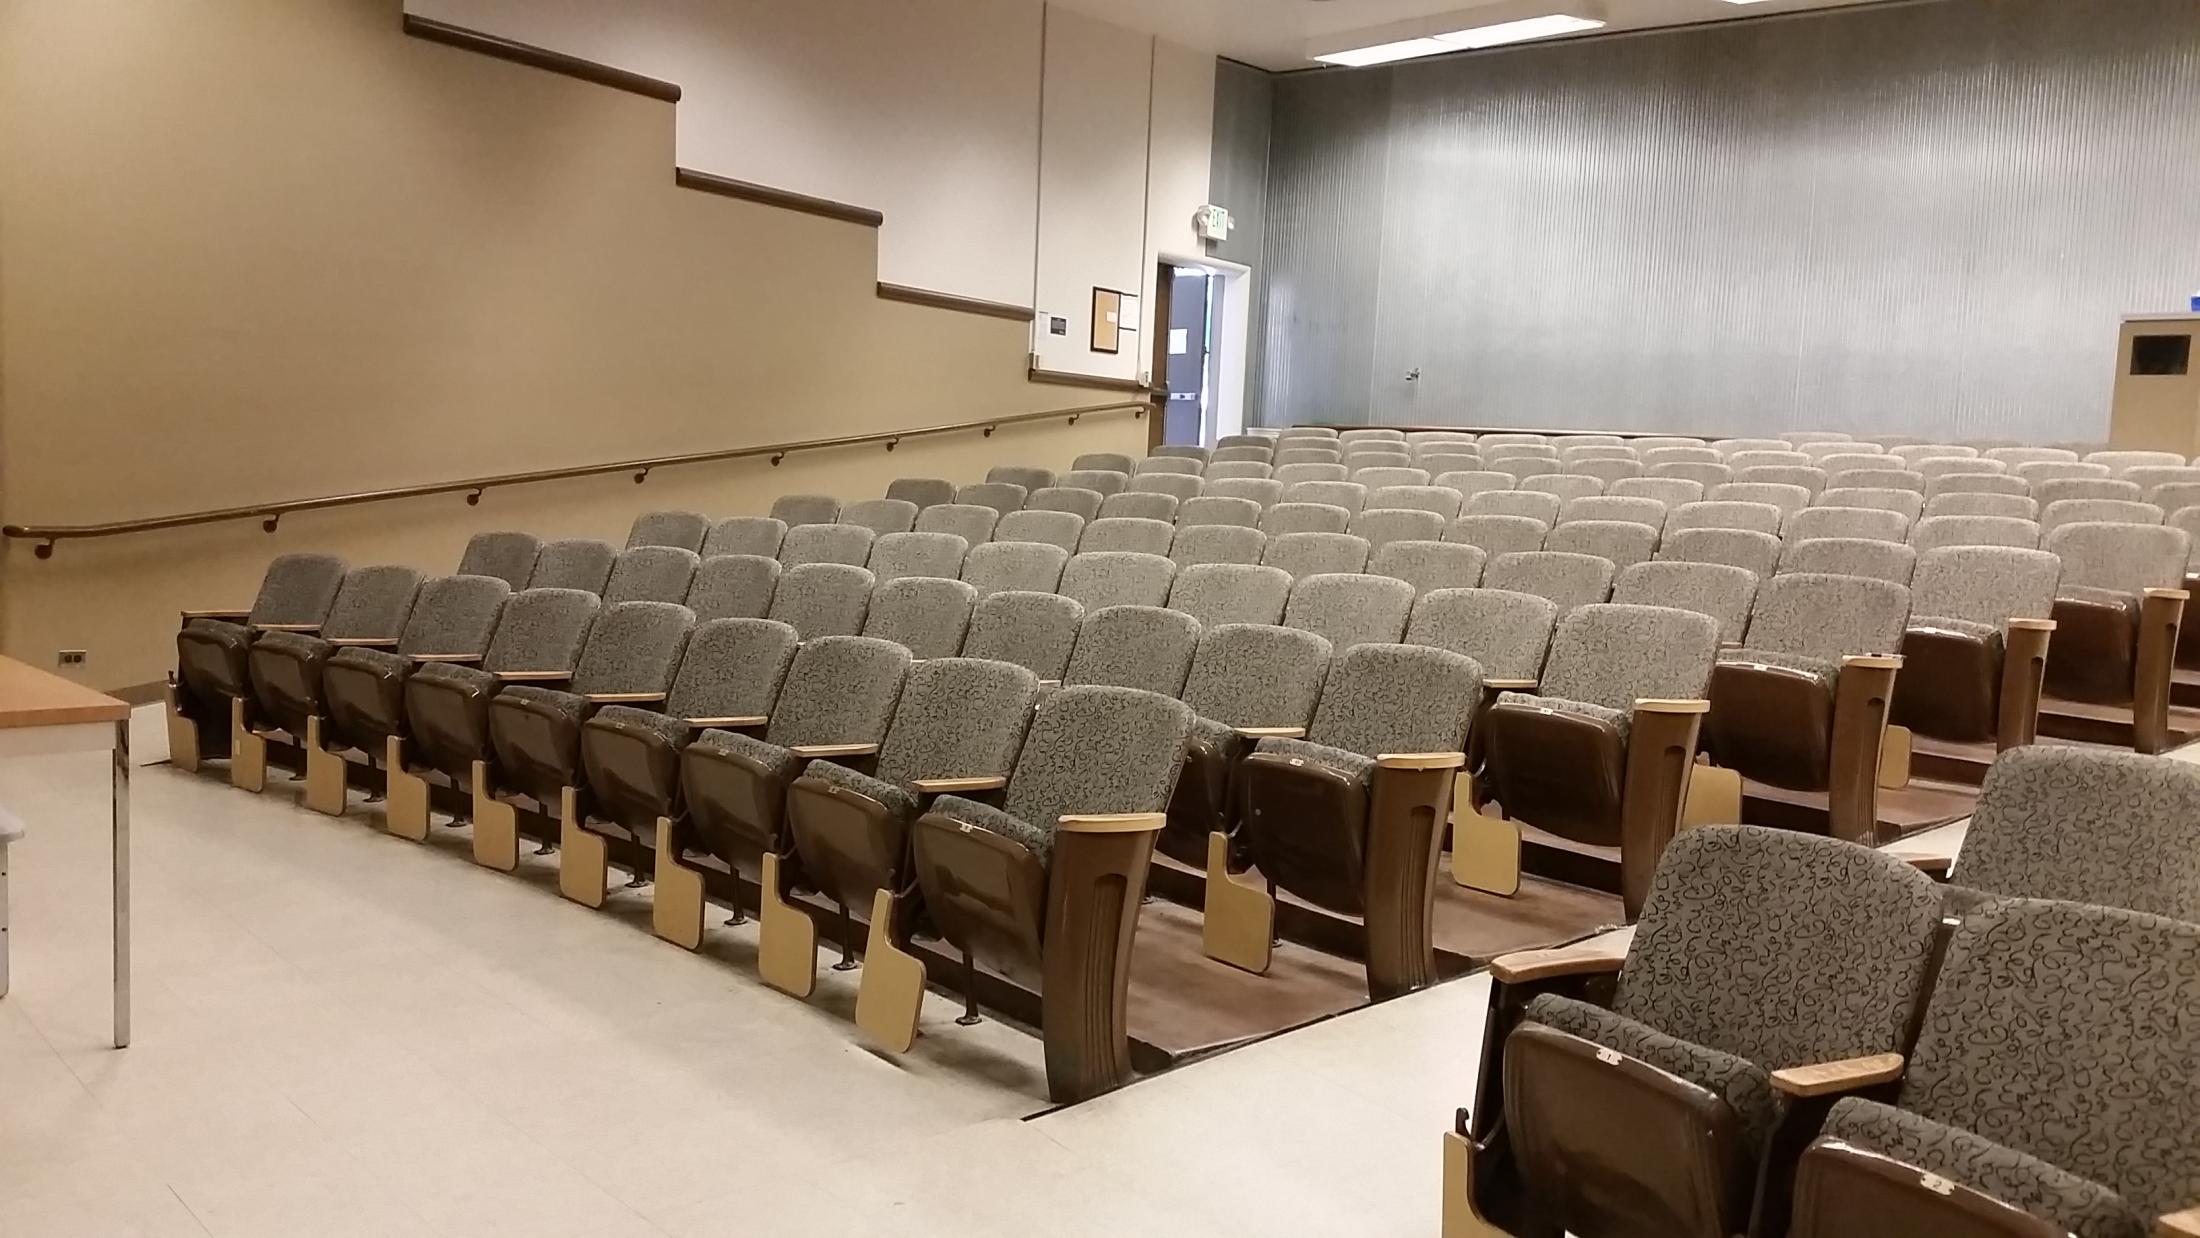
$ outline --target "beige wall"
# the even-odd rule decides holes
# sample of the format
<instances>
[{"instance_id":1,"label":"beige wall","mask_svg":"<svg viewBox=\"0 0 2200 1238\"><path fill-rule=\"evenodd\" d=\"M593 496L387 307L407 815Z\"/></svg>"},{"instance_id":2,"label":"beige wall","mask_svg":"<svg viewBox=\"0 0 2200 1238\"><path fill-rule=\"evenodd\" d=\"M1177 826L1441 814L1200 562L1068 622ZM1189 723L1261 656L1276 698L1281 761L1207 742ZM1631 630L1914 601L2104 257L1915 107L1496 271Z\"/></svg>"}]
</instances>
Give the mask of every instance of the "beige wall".
<instances>
[{"instance_id":1,"label":"beige wall","mask_svg":"<svg viewBox=\"0 0 2200 1238\"><path fill-rule=\"evenodd\" d=\"M1024 325L876 300L873 231L674 188L672 106L403 37L396 0L239 0L187 5L161 0L0 0L0 510L11 524L88 522L520 469L873 430L1109 400L1114 394L1027 384ZM51 561L11 543L0 586L0 649L43 665L63 646L91 651L84 679L106 687L145 682L164 670L177 608L245 601L269 553L307 546L447 571L467 533L490 526L617 536L642 506L693 506L719 515L763 510L776 494L805 488L874 495L895 474L970 478L1004 457L1061 465L1078 451L1140 446L1144 423L1112 416L1079 424L806 457L665 471L640 488L618 477L494 493L477 509L453 497L289 517L272 537L250 523L63 545Z\"/></svg>"}]
</instances>

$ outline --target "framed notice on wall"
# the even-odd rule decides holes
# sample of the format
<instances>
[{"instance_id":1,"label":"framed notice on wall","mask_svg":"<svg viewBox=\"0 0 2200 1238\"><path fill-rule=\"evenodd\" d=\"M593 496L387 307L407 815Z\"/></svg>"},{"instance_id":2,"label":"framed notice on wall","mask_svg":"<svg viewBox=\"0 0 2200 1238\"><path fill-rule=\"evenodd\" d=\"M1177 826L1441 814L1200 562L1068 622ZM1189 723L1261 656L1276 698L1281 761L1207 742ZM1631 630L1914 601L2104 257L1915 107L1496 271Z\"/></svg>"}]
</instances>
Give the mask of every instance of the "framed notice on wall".
<instances>
[{"instance_id":1,"label":"framed notice on wall","mask_svg":"<svg viewBox=\"0 0 2200 1238\"><path fill-rule=\"evenodd\" d=\"M1090 347L1092 351L1111 354L1120 353L1125 295L1119 291L1094 286L1092 298Z\"/></svg>"}]
</instances>

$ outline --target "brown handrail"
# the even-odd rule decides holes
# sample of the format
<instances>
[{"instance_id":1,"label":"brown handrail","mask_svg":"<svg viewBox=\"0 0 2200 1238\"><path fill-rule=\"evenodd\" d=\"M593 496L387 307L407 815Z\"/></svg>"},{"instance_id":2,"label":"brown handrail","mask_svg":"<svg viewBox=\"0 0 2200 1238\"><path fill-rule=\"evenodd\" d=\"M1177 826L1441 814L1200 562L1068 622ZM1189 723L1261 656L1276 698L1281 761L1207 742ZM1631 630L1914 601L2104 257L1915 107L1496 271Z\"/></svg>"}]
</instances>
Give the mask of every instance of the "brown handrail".
<instances>
[{"instance_id":1,"label":"brown handrail","mask_svg":"<svg viewBox=\"0 0 2200 1238\"><path fill-rule=\"evenodd\" d=\"M0 528L0 538L40 541L33 553L38 559L50 558L58 540L103 537L257 518L267 532L275 532L282 514L462 492L474 506L489 489L630 471L639 485L656 469L769 455L774 468L792 453L883 443L889 452L905 440L976 430L989 437L1000 427L1064 418L1073 426L1081 417L1130 411L1143 418L1152 402L1136 400L1041 411L907 429L718 450L524 472L226 508L135 520L83 525L8 525Z\"/></svg>"}]
</instances>

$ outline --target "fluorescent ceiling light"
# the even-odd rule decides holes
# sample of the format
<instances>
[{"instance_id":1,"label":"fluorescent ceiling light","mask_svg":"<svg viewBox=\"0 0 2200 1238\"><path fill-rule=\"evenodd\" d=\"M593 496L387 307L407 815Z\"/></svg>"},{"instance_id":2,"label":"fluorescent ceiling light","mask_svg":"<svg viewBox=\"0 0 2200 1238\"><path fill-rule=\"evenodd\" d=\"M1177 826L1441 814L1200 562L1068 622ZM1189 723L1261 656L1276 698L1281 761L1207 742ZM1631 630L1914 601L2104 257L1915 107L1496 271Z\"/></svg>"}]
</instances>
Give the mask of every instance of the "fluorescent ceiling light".
<instances>
[{"instance_id":1,"label":"fluorescent ceiling light","mask_svg":"<svg viewBox=\"0 0 2200 1238\"><path fill-rule=\"evenodd\" d=\"M1348 67L1362 67L1458 50L1457 45L1431 38L1413 38L1364 47L1322 54L1311 58L1319 62Z\"/></svg>"},{"instance_id":2,"label":"fluorescent ceiling light","mask_svg":"<svg viewBox=\"0 0 2200 1238\"><path fill-rule=\"evenodd\" d=\"M1605 21L1563 14L1553 14L1544 16L1494 24L1435 35L1433 40L1453 47L1480 48L1576 33L1605 27Z\"/></svg>"}]
</instances>

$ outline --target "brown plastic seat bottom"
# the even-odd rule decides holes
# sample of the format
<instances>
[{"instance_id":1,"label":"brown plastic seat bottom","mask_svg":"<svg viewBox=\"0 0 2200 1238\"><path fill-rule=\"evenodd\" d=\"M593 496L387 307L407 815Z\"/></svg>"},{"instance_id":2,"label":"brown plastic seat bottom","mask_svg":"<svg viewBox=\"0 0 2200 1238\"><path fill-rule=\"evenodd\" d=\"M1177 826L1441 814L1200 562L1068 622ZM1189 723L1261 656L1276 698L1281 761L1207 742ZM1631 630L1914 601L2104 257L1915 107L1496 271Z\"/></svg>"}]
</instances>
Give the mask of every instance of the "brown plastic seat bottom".
<instances>
[{"instance_id":1,"label":"brown plastic seat bottom","mask_svg":"<svg viewBox=\"0 0 2200 1238\"><path fill-rule=\"evenodd\" d=\"M1891 720L1917 734L1954 743L1974 743L1995 740L1999 726L2002 652L2000 635L1987 639L1961 632L1923 628L1907 631L1903 643L1904 669L1896 681Z\"/></svg>"},{"instance_id":2,"label":"brown plastic seat bottom","mask_svg":"<svg viewBox=\"0 0 2200 1238\"><path fill-rule=\"evenodd\" d=\"M1501 703L1490 708L1485 723L1487 788L1509 818L1575 841L1606 848L1619 846L1626 766L1626 743L1617 727L1601 720L1522 703Z\"/></svg>"},{"instance_id":3,"label":"brown plastic seat bottom","mask_svg":"<svg viewBox=\"0 0 2200 1238\"><path fill-rule=\"evenodd\" d=\"M1917 1167L1834 1140L1822 1140L1806 1151L1797 1166L1791 1238L2064 1238L2061 1228L1966 1187L1922 1172Z\"/></svg>"},{"instance_id":4,"label":"brown plastic seat bottom","mask_svg":"<svg viewBox=\"0 0 2200 1238\"><path fill-rule=\"evenodd\" d=\"M2049 650L2045 686L2047 695L2088 703L2125 705L2132 704L2139 610L2135 602L2115 603L2103 600L2066 598L2055 601L2052 615L2058 627Z\"/></svg>"},{"instance_id":5,"label":"brown plastic seat bottom","mask_svg":"<svg viewBox=\"0 0 2200 1238\"><path fill-rule=\"evenodd\" d=\"M1711 705L1704 723L1703 746L1717 765L1735 770L1750 779L1793 790L1825 790L1829 785L1833 739L1834 692L1821 679L1807 672L1784 667L1724 661L1713 668L1708 695Z\"/></svg>"},{"instance_id":6,"label":"brown plastic seat bottom","mask_svg":"<svg viewBox=\"0 0 2200 1238\"><path fill-rule=\"evenodd\" d=\"M1241 834L1256 867L1279 887L1316 906L1348 915L1365 914L1369 787L1359 779L1317 763L1258 752L1244 762L1244 819Z\"/></svg>"}]
</instances>

